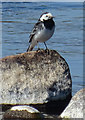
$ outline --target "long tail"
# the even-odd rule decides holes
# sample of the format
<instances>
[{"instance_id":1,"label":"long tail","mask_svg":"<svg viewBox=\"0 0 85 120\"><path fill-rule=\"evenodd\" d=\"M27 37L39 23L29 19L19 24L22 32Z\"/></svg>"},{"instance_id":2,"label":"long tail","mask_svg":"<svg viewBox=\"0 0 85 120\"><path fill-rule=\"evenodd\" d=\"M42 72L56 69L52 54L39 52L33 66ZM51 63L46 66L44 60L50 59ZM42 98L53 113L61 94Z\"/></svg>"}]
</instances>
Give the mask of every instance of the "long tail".
<instances>
[{"instance_id":1,"label":"long tail","mask_svg":"<svg viewBox=\"0 0 85 120\"><path fill-rule=\"evenodd\" d=\"M37 43L37 41L32 41L29 46L27 50L27 52L30 51L32 51L35 46Z\"/></svg>"},{"instance_id":2,"label":"long tail","mask_svg":"<svg viewBox=\"0 0 85 120\"><path fill-rule=\"evenodd\" d=\"M32 43L31 46L30 44L26 52L31 51L32 51L34 47L32 47Z\"/></svg>"}]
</instances>

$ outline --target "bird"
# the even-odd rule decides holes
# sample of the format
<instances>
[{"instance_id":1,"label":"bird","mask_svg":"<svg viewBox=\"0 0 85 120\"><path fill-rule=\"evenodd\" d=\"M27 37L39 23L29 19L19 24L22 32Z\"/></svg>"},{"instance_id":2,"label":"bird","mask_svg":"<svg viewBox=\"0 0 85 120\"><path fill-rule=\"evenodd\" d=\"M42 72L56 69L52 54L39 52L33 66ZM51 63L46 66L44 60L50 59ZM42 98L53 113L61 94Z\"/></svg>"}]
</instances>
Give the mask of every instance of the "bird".
<instances>
[{"instance_id":1,"label":"bird","mask_svg":"<svg viewBox=\"0 0 85 120\"><path fill-rule=\"evenodd\" d=\"M51 38L54 32L55 28L55 23L53 19L54 17L50 12L46 12L42 14L38 20L38 21L34 26L32 32L31 31L29 42L30 44L27 50L27 52L30 51L32 51L34 47L38 44L38 42L44 43L44 44L46 48L47 49L48 49L46 43L45 42Z\"/></svg>"}]
</instances>

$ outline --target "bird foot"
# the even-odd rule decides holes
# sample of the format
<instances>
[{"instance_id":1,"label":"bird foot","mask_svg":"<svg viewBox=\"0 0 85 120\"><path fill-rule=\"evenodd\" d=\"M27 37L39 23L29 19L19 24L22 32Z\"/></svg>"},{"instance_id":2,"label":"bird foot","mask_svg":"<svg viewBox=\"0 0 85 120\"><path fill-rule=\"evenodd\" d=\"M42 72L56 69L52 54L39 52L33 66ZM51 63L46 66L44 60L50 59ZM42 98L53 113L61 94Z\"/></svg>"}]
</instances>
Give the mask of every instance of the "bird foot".
<instances>
[{"instance_id":1,"label":"bird foot","mask_svg":"<svg viewBox=\"0 0 85 120\"><path fill-rule=\"evenodd\" d=\"M50 52L48 48L46 49L45 50L45 54L46 52L49 56Z\"/></svg>"},{"instance_id":2,"label":"bird foot","mask_svg":"<svg viewBox=\"0 0 85 120\"><path fill-rule=\"evenodd\" d=\"M37 51L41 51L43 49L38 48Z\"/></svg>"}]
</instances>

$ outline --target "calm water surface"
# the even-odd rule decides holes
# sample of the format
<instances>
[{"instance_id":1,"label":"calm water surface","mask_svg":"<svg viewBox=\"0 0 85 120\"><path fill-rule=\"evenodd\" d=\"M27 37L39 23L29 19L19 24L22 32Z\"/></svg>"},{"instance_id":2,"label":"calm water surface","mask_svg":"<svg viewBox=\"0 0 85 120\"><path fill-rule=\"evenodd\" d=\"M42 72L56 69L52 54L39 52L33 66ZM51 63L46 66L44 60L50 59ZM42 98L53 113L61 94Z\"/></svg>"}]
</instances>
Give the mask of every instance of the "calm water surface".
<instances>
[{"instance_id":1,"label":"calm water surface","mask_svg":"<svg viewBox=\"0 0 85 120\"><path fill-rule=\"evenodd\" d=\"M83 83L83 3L67 3L47 2L32 2L28 3L18 2L14 2L8 3L7 2L2 4L2 44L2 57L4 57L10 55L16 55L16 54L25 52L29 44L28 42L30 33L34 25L37 21L39 17L42 13L47 11L52 13L55 17L56 28L53 36L48 42L47 40L47 45L49 49L53 49L59 52L66 60L69 65L71 73L72 79L72 87L73 87L72 91L73 95L84 86ZM45 48L43 43L41 44L39 44L41 48ZM35 47L35 51L37 48L38 47Z\"/></svg>"}]
</instances>

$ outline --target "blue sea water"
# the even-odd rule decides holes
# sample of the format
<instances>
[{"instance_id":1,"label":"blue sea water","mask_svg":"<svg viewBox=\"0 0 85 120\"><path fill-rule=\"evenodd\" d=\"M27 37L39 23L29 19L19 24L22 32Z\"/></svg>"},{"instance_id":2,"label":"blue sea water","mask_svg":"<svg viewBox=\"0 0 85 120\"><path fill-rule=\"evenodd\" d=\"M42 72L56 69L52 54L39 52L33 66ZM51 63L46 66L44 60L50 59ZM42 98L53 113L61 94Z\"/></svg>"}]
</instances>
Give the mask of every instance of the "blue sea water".
<instances>
[{"instance_id":1,"label":"blue sea water","mask_svg":"<svg viewBox=\"0 0 85 120\"><path fill-rule=\"evenodd\" d=\"M52 38L46 42L49 49L53 49L57 51L64 57L67 62L69 66L72 78L72 91L73 95L79 90L84 87L83 76L83 3L81 2L60 2L62 3L56 2L3 2L2 5L2 50L2 57L3 57L11 55L16 55L16 54L25 52L28 47L29 43L28 42L30 33L34 25L37 21L42 13L48 11L46 12L50 12L55 16L54 20L56 25L55 32ZM45 50L45 47L43 43L40 43L40 48L44 48ZM34 50L38 49L37 48L36 46Z\"/></svg>"}]
</instances>

